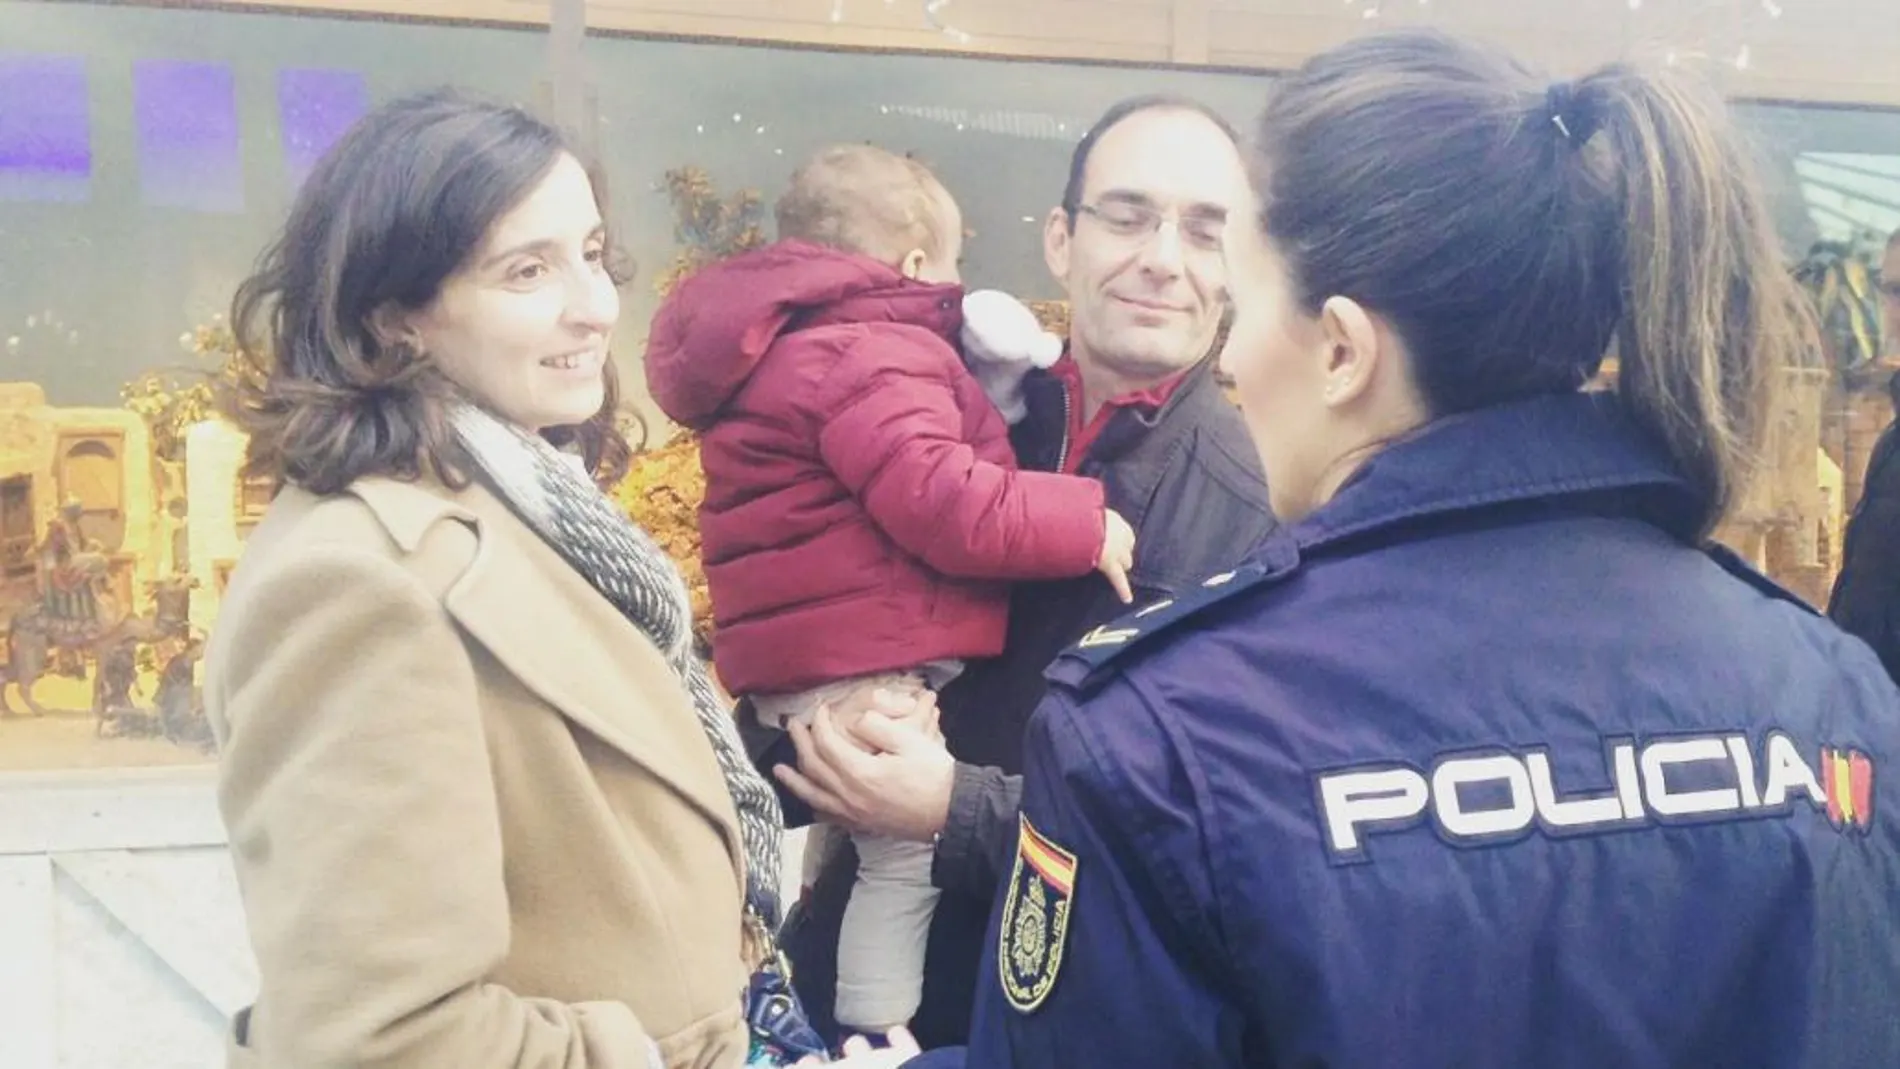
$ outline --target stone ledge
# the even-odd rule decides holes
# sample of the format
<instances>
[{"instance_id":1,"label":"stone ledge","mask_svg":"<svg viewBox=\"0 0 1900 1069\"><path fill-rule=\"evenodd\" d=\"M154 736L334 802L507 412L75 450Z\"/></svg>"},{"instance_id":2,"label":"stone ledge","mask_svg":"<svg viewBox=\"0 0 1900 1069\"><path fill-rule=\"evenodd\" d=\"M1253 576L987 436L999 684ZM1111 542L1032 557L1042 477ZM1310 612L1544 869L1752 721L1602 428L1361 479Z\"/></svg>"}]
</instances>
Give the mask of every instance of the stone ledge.
<instances>
[{"instance_id":1,"label":"stone ledge","mask_svg":"<svg viewBox=\"0 0 1900 1069\"><path fill-rule=\"evenodd\" d=\"M58 854L95 850L125 850L223 846L228 841L215 804L215 767L197 767L0 774L0 856Z\"/></svg>"}]
</instances>

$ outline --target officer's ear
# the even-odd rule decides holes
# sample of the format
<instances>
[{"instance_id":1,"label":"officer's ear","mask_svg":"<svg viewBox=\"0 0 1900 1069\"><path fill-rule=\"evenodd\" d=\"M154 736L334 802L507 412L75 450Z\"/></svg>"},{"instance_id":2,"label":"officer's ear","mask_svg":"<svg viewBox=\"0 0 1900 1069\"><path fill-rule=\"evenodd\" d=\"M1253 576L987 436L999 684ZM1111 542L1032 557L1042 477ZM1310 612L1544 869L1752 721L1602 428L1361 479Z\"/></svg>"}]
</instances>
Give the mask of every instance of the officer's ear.
<instances>
[{"instance_id":1,"label":"officer's ear","mask_svg":"<svg viewBox=\"0 0 1900 1069\"><path fill-rule=\"evenodd\" d=\"M1351 298L1335 296L1324 301L1319 316L1322 344L1325 348L1323 399L1328 407L1337 409L1355 406L1367 397L1382 374L1388 374L1400 362L1395 358L1396 336L1366 308Z\"/></svg>"}]
</instances>

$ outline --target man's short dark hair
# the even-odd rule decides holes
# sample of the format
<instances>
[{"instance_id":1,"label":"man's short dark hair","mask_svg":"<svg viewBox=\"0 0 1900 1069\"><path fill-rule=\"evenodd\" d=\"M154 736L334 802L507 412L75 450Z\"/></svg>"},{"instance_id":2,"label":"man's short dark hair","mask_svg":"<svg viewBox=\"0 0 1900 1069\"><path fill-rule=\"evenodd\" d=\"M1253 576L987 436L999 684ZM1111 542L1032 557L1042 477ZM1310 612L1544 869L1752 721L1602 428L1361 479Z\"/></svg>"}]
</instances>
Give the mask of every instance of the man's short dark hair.
<instances>
[{"instance_id":1,"label":"man's short dark hair","mask_svg":"<svg viewBox=\"0 0 1900 1069\"><path fill-rule=\"evenodd\" d=\"M1161 110L1190 112L1205 118L1221 130L1238 149L1240 141L1238 132L1230 122L1208 105L1187 97L1171 94L1149 94L1124 99L1110 106L1083 135L1073 150L1068 177L1061 204L1072 231L1083 192L1088 162L1097 143L1112 129L1126 119L1145 112Z\"/></svg>"}]
</instances>

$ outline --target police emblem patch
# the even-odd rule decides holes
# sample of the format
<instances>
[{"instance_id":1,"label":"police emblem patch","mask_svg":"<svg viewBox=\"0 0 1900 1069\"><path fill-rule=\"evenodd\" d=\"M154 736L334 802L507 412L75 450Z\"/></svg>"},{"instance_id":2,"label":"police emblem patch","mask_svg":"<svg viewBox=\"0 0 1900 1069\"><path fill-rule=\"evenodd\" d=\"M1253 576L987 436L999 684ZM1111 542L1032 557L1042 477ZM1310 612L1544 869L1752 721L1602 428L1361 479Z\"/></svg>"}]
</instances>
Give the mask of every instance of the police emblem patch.
<instances>
[{"instance_id":1,"label":"police emblem patch","mask_svg":"<svg viewBox=\"0 0 1900 1069\"><path fill-rule=\"evenodd\" d=\"M1003 990L1010 1004L1021 1013L1033 1012L1042 1004L1055 984L1063 959L1078 860L1037 831L1024 815L1019 820L1019 845L1001 921L998 967Z\"/></svg>"}]
</instances>

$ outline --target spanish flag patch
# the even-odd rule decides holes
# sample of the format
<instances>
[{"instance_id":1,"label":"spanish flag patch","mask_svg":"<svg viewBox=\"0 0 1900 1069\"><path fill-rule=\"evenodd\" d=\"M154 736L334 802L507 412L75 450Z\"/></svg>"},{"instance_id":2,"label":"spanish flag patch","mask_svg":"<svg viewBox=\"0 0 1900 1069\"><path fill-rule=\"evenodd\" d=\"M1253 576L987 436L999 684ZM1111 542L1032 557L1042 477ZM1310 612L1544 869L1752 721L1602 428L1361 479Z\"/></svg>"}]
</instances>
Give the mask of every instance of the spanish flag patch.
<instances>
[{"instance_id":1,"label":"spanish flag patch","mask_svg":"<svg viewBox=\"0 0 1900 1069\"><path fill-rule=\"evenodd\" d=\"M1044 1002L1055 983L1063 960L1078 859L1037 831L1025 815L1019 818L1019 846L1003 911L998 956L1001 983L1008 1002L1020 1013L1031 1013Z\"/></svg>"}]
</instances>

